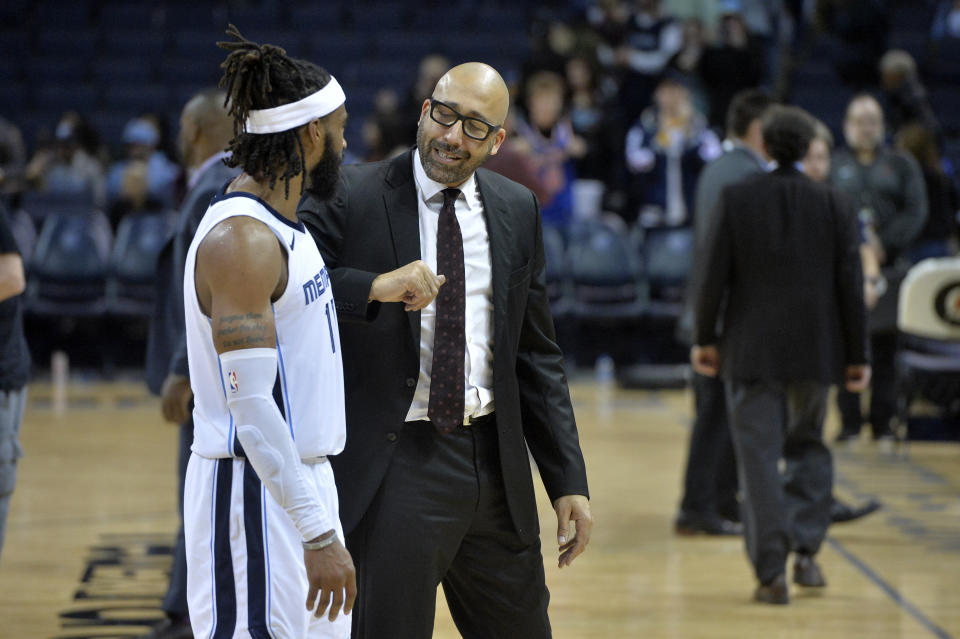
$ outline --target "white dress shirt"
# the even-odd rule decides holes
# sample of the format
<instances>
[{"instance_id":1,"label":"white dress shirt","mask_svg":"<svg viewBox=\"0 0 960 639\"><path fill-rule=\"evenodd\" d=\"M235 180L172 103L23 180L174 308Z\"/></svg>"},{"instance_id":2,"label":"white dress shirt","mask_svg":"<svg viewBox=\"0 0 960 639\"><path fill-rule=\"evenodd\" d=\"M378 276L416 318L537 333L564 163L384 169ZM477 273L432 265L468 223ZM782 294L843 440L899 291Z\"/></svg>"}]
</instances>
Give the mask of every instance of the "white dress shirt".
<instances>
[{"instance_id":1,"label":"white dress shirt","mask_svg":"<svg viewBox=\"0 0 960 639\"><path fill-rule=\"evenodd\" d=\"M455 212L461 231L463 241L465 285L465 391L464 422L469 423L470 419L491 413L494 409L493 384L493 311L491 262L489 238L483 209L474 173L458 188L462 191L455 203ZM418 199L419 231L422 260L436 273L437 265L437 234L440 210L443 203L442 191L447 187L430 179L425 172L417 149L413 153L414 175ZM418 383L411 406L406 417L407 421L428 420L428 410L435 330L436 304L435 298L421 313L420 326L420 367Z\"/></svg>"}]
</instances>

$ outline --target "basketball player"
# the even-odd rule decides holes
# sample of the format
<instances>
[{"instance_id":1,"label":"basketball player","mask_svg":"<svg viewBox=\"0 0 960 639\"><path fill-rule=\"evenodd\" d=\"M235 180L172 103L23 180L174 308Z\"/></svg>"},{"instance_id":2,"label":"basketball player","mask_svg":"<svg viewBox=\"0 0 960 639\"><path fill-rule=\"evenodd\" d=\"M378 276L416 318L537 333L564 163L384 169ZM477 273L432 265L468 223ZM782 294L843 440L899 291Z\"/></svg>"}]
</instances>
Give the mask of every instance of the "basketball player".
<instances>
[{"instance_id":1,"label":"basketball player","mask_svg":"<svg viewBox=\"0 0 960 639\"><path fill-rule=\"evenodd\" d=\"M313 240L296 218L296 205L305 190L322 199L330 197L338 179L346 117L344 93L334 78L315 64L288 57L282 48L249 42L231 25L223 78L235 132L228 164L244 169L210 204L187 253L184 280L185 318L190 380L195 399L195 435L185 483L184 516L188 571L188 606L195 637L346 638L350 632L350 614L356 594L354 564L343 544L333 472L326 456L340 453L345 441L343 378L336 316L327 270Z\"/></svg>"}]
</instances>

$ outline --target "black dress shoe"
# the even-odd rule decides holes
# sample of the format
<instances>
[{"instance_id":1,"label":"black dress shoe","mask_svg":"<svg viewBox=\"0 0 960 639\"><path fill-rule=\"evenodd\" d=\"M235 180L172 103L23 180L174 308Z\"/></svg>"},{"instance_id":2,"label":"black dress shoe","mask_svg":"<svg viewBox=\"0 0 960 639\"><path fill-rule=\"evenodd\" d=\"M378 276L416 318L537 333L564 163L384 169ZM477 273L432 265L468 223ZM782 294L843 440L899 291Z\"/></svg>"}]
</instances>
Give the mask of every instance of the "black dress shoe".
<instances>
[{"instance_id":1,"label":"black dress shoe","mask_svg":"<svg viewBox=\"0 0 960 639\"><path fill-rule=\"evenodd\" d=\"M794 583L805 587L820 588L826 586L826 581L819 566L811 555L801 554L797 554L794 562L793 579Z\"/></svg>"},{"instance_id":2,"label":"black dress shoe","mask_svg":"<svg viewBox=\"0 0 960 639\"><path fill-rule=\"evenodd\" d=\"M725 519L717 515L707 516L681 512L675 522L675 533L682 536L704 535L719 536L735 536L744 534L742 524Z\"/></svg>"},{"instance_id":3,"label":"black dress shoe","mask_svg":"<svg viewBox=\"0 0 960 639\"><path fill-rule=\"evenodd\" d=\"M768 583L759 585L754 593L754 600L761 603L784 605L789 604L789 594L785 576L780 574Z\"/></svg>"},{"instance_id":4,"label":"black dress shoe","mask_svg":"<svg viewBox=\"0 0 960 639\"><path fill-rule=\"evenodd\" d=\"M879 510L883 505L875 499L871 499L859 506L852 506L834 497L830 512L832 523L843 523L859 519Z\"/></svg>"},{"instance_id":5,"label":"black dress shoe","mask_svg":"<svg viewBox=\"0 0 960 639\"><path fill-rule=\"evenodd\" d=\"M140 637L140 639L195 639L188 618L178 620L166 619L156 626L148 633Z\"/></svg>"}]
</instances>

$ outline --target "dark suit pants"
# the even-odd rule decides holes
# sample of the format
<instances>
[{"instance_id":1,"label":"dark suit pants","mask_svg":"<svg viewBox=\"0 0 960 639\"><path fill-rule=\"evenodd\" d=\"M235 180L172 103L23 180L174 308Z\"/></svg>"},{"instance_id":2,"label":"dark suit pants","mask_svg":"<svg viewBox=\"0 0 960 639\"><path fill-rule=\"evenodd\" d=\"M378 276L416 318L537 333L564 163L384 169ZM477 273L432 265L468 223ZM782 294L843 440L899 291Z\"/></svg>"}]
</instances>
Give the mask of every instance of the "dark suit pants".
<instances>
[{"instance_id":1,"label":"dark suit pants","mask_svg":"<svg viewBox=\"0 0 960 639\"><path fill-rule=\"evenodd\" d=\"M517 537L508 511L501 476L496 425L492 420L481 425L459 429L448 435L440 435L429 422L409 422L403 428L389 469L373 502L356 528L348 534L347 543L357 568L358 597L353 614L352 639L429 639L433 633L437 585L442 585L453 619L465 639L540 639L552 636L547 614L548 596L539 541L527 545Z\"/></svg>"},{"instance_id":2,"label":"dark suit pants","mask_svg":"<svg viewBox=\"0 0 960 639\"><path fill-rule=\"evenodd\" d=\"M897 335L890 333L873 333L870 339L872 359L872 371L869 420L874 438L892 434L892 421L896 414L896 369ZM842 430L845 435L855 435L860 432L863 419L861 404L861 394L850 392L840 388L837 394L837 403L842 419Z\"/></svg>"},{"instance_id":3,"label":"dark suit pants","mask_svg":"<svg viewBox=\"0 0 960 639\"><path fill-rule=\"evenodd\" d=\"M695 374L692 383L694 394L696 414L691 431L681 510L696 517L715 517L718 513L731 520L739 517L737 499L737 470L728 422L724 383L719 379Z\"/></svg>"},{"instance_id":4,"label":"dark suit pants","mask_svg":"<svg viewBox=\"0 0 960 639\"><path fill-rule=\"evenodd\" d=\"M185 474L190 455L194 429L192 417L179 426L179 451L178 468L179 478L178 485L180 524L178 531L172 559L170 582L161 607L169 617L176 620L188 618L188 610L186 598L187 576L187 571L183 522L183 499Z\"/></svg>"},{"instance_id":5,"label":"dark suit pants","mask_svg":"<svg viewBox=\"0 0 960 639\"><path fill-rule=\"evenodd\" d=\"M743 497L742 508L746 547L757 577L762 584L785 572L787 556L791 550L811 555L817 553L829 526L833 475L831 454L822 439L828 387L818 382L798 382L784 383L769 381L744 382L728 380L726 385L732 435ZM786 461L785 470L781 476L779 464L782 457Z\"/></svg>"}]
</instances>

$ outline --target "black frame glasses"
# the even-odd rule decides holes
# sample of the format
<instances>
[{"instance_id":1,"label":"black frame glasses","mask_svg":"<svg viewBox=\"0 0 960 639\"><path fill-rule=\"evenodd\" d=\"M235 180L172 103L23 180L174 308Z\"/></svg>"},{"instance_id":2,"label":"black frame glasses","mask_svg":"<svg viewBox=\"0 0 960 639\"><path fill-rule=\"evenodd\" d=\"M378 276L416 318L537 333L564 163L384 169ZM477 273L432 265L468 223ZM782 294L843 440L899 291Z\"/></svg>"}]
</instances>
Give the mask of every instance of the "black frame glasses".
<instances>
[{"instance_id":1,"label":"black frame glasses","mask_svg":"<svg viewBox=\"0 0 960 639\"><path fill-rule=\"evenodd\" d=\"M465 116L449 105L441 101L431 97L429 114L431 119L438 124L447 128L452 127L457 121L462 122L462 130L465 135L473 140L482 141L486 140L489 136L500 129L502 125L496 125L479 118L469 116ZM481 136L471 134L468 130L468 124L476 123L486 127L486 133ZM444 121L438 118L436 112L438 106L450 111L451 115L454 119L451 121Z\"/></svg>"}]
</instances>

